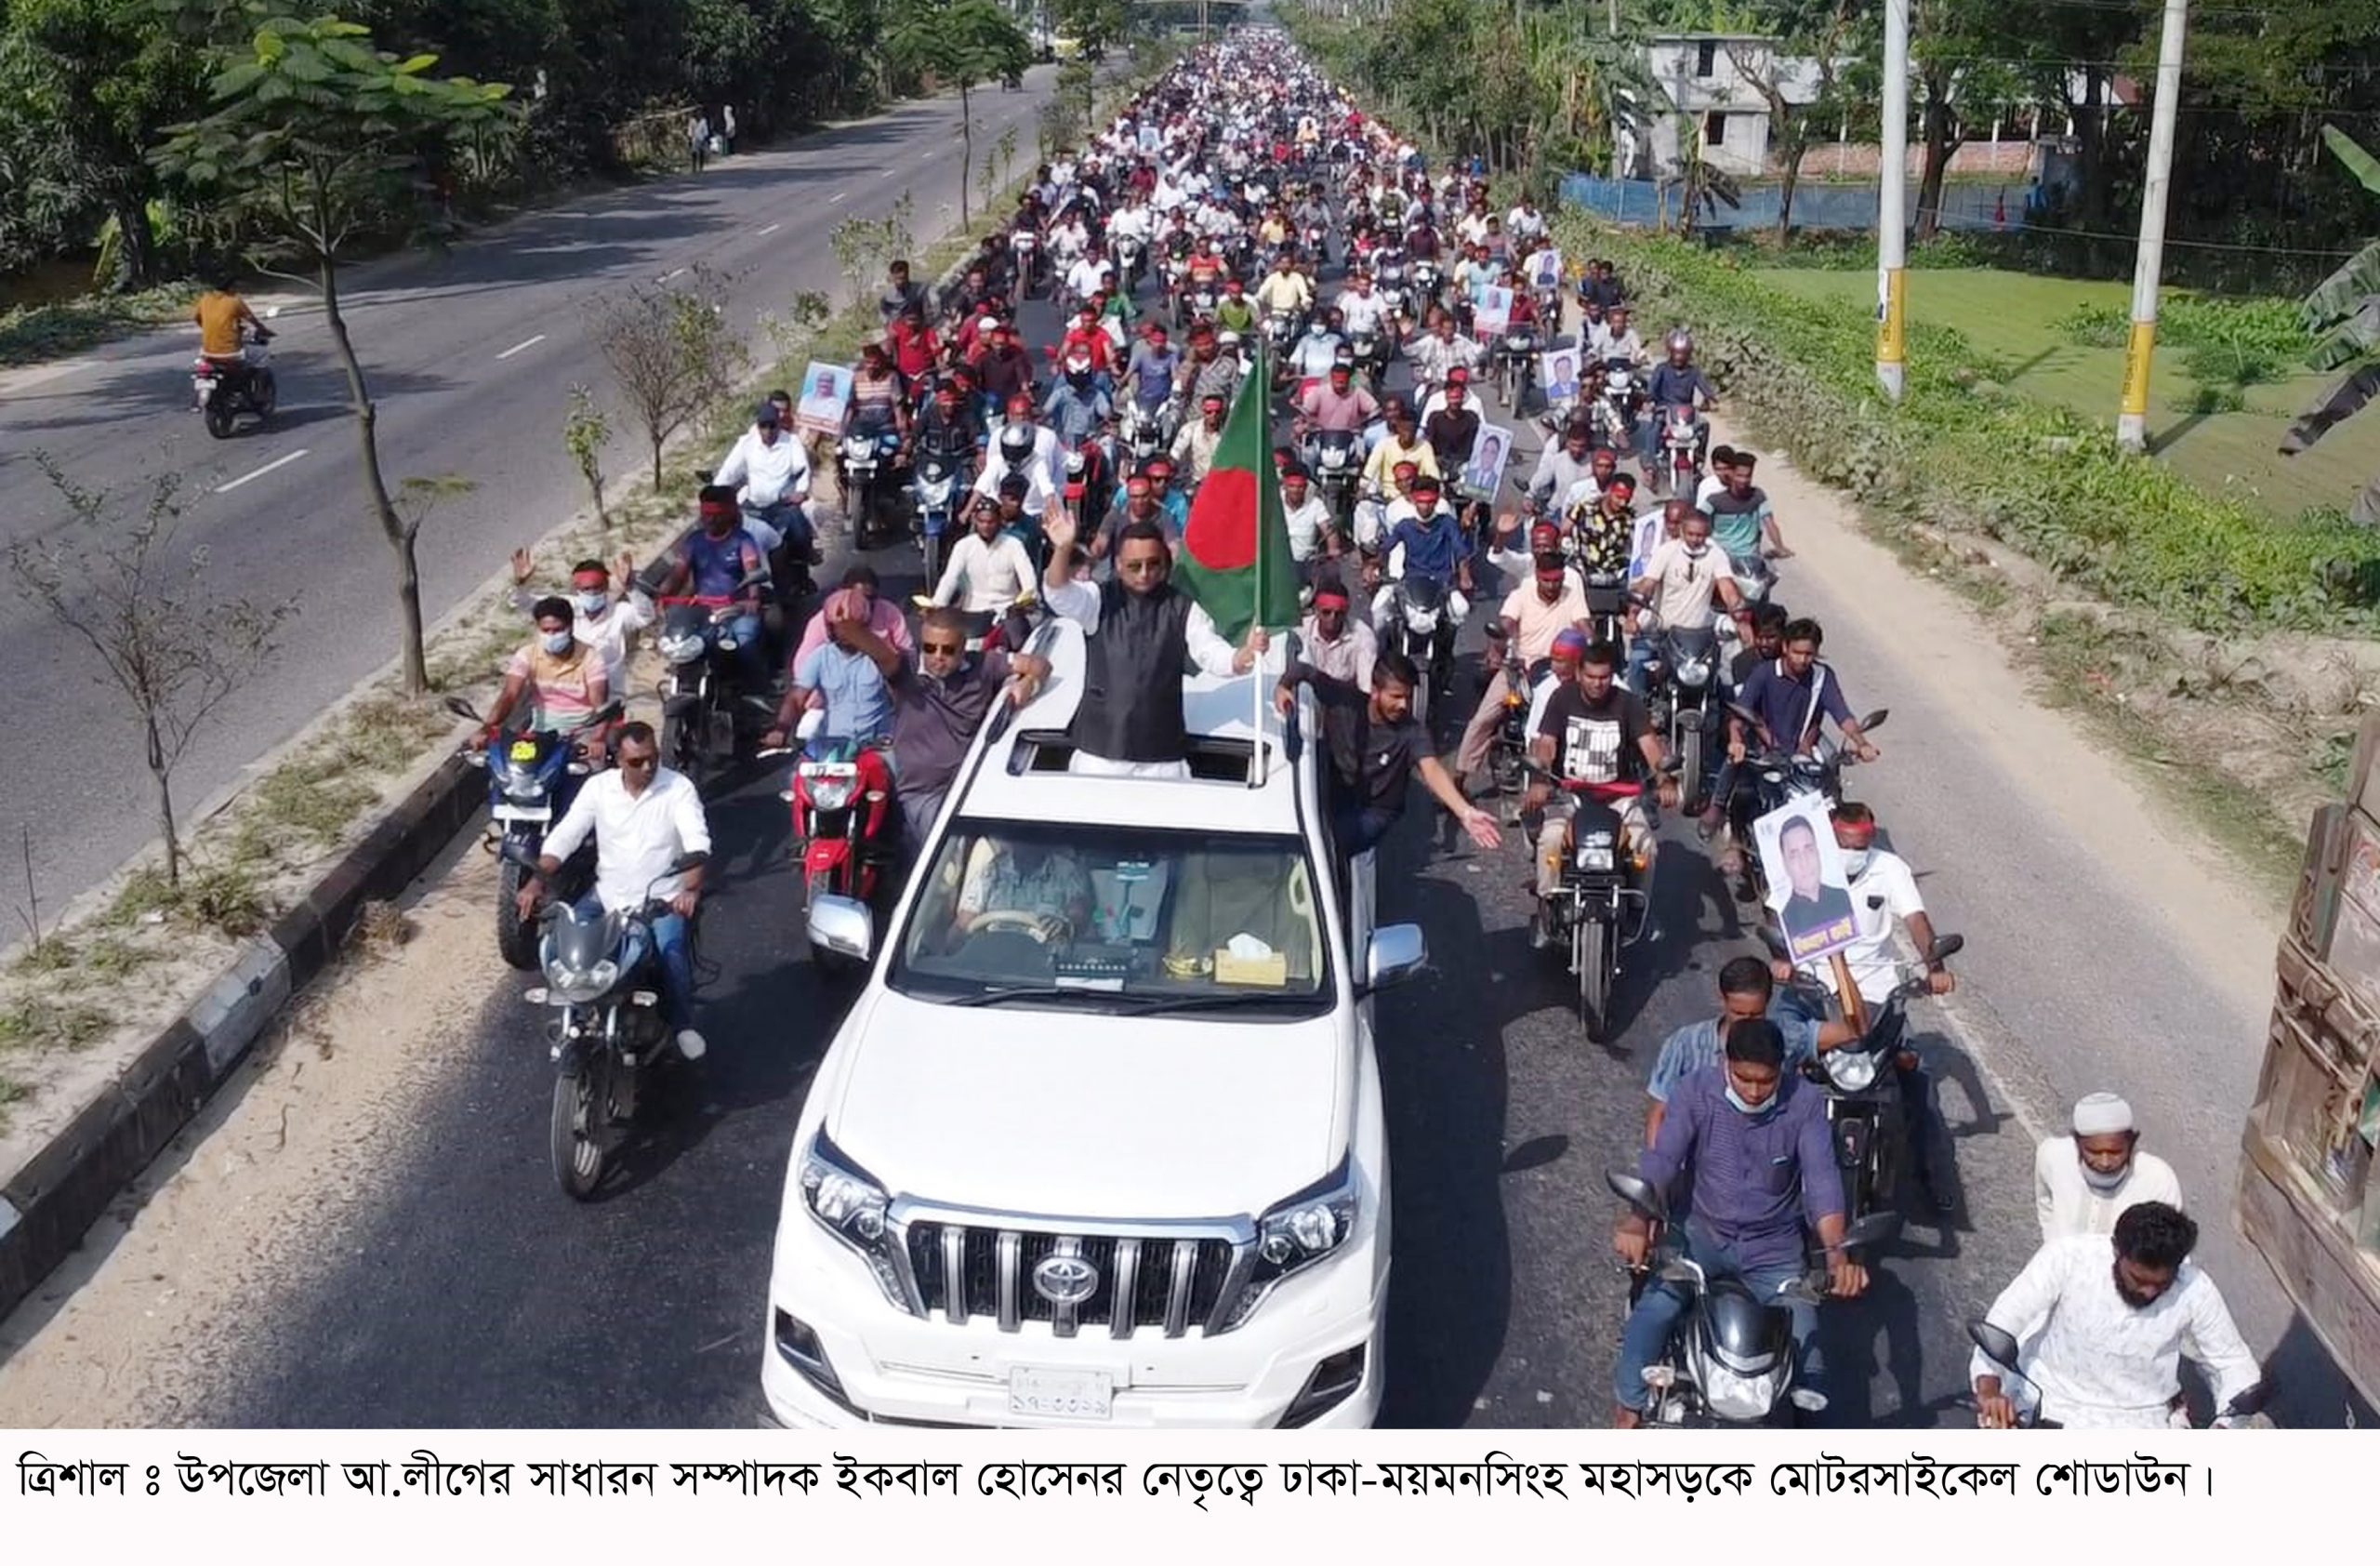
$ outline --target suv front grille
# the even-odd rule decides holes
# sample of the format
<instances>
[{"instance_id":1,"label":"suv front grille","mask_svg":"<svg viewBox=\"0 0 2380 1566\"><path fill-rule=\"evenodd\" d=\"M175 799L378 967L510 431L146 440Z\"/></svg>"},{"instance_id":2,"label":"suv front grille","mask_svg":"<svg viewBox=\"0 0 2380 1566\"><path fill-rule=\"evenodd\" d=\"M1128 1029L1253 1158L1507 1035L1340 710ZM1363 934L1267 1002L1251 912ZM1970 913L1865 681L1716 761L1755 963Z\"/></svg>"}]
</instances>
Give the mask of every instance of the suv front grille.
<instances>
[{"instance_id":1,"label":"suv front grille","mask_svg":"<svg viewBox=\"0 0 2380 1566\"><path fill-rule=\"evenodd\" d=\"M922 1314L963 1325L977 1318L992 1318L1003 1332L1018 1332L1026 1321L1049 1322L1058 1336L1071 1336L1083 1327L1104 1327L1112 1337L1127 1339L1142 1329L1159 1329L1167 1338L1182 1337L1193 1325L1208 1329L1236 1274L1239 1250L1230 1239L1211 1235L1163 1238L1062 1233L914 1220L905 1225L904 1247ZM1072 1306L1054 1304L1033 1282L1036 1267L1060 1253L1080 1259L1095 1277L1091 1294Z\"/></svg>"}]
</instances>

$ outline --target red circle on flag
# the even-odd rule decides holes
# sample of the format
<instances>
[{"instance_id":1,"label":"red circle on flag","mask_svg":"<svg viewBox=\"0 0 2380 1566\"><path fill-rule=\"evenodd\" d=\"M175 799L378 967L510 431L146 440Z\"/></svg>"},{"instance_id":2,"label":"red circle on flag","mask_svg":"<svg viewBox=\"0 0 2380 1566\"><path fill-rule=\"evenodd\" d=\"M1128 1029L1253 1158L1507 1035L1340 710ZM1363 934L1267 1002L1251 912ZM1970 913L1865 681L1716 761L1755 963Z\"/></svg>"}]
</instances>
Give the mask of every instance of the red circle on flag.
<instances>
[{"instance_id":1,"label":"red circle on flag","mask_svg":"<svg viewBox=\"0 0 2380 1566\"><path fill-rule=\"evenodd\" d=\"M1210 471L1197 495L1184 532L1184 545L1193 559L1203 568L1218 571L1240 570L1255 564L1257 547L1258 475L1247 470L1219 469Z\"/></svg>"}]
</instances>

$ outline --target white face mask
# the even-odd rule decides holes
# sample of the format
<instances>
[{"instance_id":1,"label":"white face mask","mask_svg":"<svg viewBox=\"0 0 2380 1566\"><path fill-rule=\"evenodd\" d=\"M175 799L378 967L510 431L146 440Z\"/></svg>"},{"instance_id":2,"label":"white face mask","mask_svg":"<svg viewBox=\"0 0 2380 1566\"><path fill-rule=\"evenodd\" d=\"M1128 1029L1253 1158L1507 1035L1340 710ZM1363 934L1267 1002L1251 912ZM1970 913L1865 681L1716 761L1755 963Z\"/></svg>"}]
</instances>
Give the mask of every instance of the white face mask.
<instances>
[{"instance_id":1,"label":"white face mask","mask_svg":"<svg viewBox=\"0 0 2380 1566\"><path fill-rule=\"evenodd\" d=\"M575 639L572 630L564 630L544 634L542 638L542 645L547 652L557 657L566 655L571 649Z\"/></svg>"},{"instance_id":2,"label":"white face mask","mask_svg":"<svg viewBox=\"0 0 2380 1566\"><path fill-rule=\"evenodd\" d=\"M1732 1108L1744 1115L1756 1117L1765 1114L1776 1106L1777 1100L1774 1096L1766 1102L1757 1106L1752 1105L1739 1095L1731 1083L1724 1090L1726 1098Z\"/></svg>"},{"instance_id":3,"label":"white face mask","mask_svg":"<svg viewBox=\"0 0 2380 1566\"><path fill-rule=\"evenodd\" d=\"M1854 881L1862 875L1870 860L1871 851L1866 848L1857 849L1843 848L1839 851L1846 876Z\"/></svg>"},{"instance_id":4,"label":"white face mask","mask_svg":"<svg viewBox=\"0 0 2380 1566\"><path fill-rule=\"evenodd\" d=\"M2090 1188L2100 1192L2110 1192L2118 1188L2128 1179L2130 1171L2129 1161L2122 1168L2110 1174L2103 1174L2085 1161L2078 1161L2083 1179Z\"/></svg>"},{"instance_id":5,"label":"white face mask","mask_svg":"<svg viewBox=\"0 0 2380 1566\"><path fill-rule=\"evenodd\" d=\"M580 592L575 599L581 614L592 617L599 616L608 608L610 601L607 592L598 590Z\"/></svg>"}]
</instances>

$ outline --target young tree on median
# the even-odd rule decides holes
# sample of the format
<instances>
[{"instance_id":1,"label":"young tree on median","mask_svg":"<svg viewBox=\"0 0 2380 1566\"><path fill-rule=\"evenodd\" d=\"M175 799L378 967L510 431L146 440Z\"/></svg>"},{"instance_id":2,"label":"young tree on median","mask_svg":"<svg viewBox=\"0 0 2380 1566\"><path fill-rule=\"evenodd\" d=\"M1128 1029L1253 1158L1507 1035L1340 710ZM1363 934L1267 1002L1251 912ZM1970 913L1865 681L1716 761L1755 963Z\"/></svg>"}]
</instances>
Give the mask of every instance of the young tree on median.
<instances>
[{"instance_id":1,"label":"young tree on median","mask_svg":"<svg viewBox=\"0 0 2380 1566\"><path fill-rule=\"evenodd\" d=\"M892 61L906 72L932 76L938 85L955 86L959 93L962 159L959 172L960 224L968 222L968 181L972 157L972 119L970 96L972 86L1022 72L1032 61L1031 45L1008 11L993 0L945 0L911 8L885 42Z\"/></svg>"},{"instance_id":2,"label":"young tree on median","mask_svg":"<svg viewBox=\"0 0 2380 1566\"><path fill-rule=\"evenodd\" d=\"M599 303L594 324L597 343L651 449L654 489L663 487L663 455L668 441L733 390L746 361L744 348L726 324L724 281L700 265L694 268L684 289L652 284L633 285L624 297Z\"/></svg>"},{"instance_id":3,"label":"young tree on median","mask_svg":"<svg viewBox=\"0 0 2380 1566\"><path fill-rule=\"evenodd\" d=\"M140 726L165 847L167 881L178 889L186 856L174 803L172 776L192 742L218 707L261 671L278 649L281 626L296 610L296 600L271 606L214 595L206 586L207 551L178 551L178 481L171 473L156 476L141 511L130 515L107 494L76 484L45 452L34 458L70 511L69 524L43 537L20 538L8 547L6 562L19 591L90 648Z\"/></svg>"},{"instance_id":4,"label":"young tree on median","mask_svg":"<svg viewBox=\"0 0 2380 1566\"><path fill-rule=\"evenodd\" d=\"M428 689L418 568L413 537L382 474L377 439L377 406L348 328L339 293L339 265L366 237L384 237L391 221L430 225L440 208L436 174L468 147L480 156L518 122L506 86L428 74L435 56L401 57L373 48L368 29L327 16L308 20L267 13L248 42L230 51L210 85L211 113L178 128L154 156L160 166L210 204L209 219L228 229L263 237L258 267L311 286L321 299L331 343L345 375L366 498L396 562L404 690L417 696Z\"/></svg>"}]
</instances>

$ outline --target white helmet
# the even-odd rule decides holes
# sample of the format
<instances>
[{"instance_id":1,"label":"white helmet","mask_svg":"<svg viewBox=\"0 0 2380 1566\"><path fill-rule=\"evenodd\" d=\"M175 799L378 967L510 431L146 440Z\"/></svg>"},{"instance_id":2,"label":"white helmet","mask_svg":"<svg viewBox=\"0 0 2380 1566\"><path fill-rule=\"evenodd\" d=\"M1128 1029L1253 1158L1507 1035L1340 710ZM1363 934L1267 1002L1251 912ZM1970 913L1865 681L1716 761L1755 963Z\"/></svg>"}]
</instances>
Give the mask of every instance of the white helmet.
<instances>
[{"instance_id":1,"label":"white helmet","mask_svg":"<svg viewBox=\"0 0 2380 1566\"><path fill-rule=\"evenodd\" d=\"M1672 330L1665 339L1665 350L1670 352L1692 352L1693 341L1690 332L1682 327Z\"/></svg>"}]
</instances>

